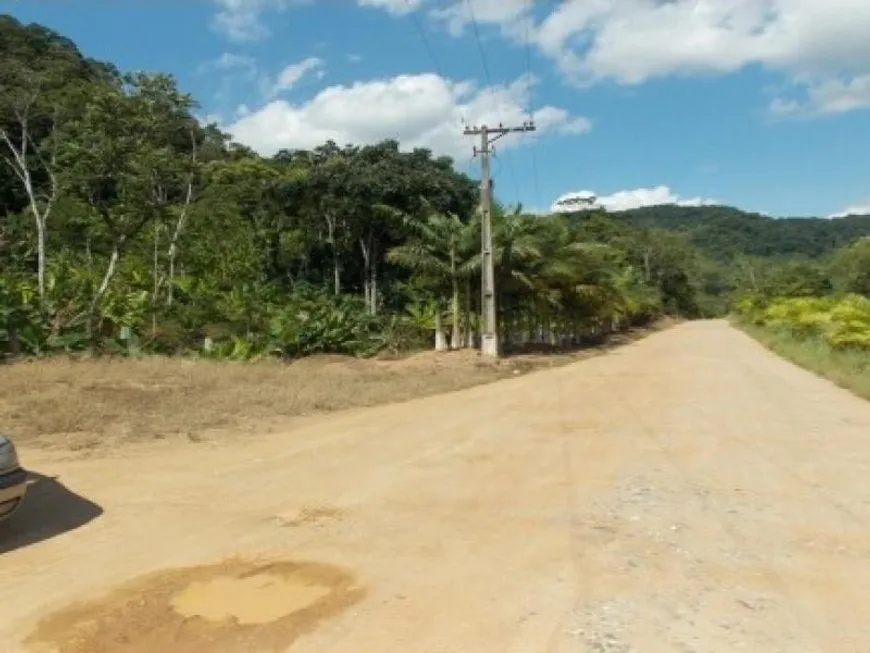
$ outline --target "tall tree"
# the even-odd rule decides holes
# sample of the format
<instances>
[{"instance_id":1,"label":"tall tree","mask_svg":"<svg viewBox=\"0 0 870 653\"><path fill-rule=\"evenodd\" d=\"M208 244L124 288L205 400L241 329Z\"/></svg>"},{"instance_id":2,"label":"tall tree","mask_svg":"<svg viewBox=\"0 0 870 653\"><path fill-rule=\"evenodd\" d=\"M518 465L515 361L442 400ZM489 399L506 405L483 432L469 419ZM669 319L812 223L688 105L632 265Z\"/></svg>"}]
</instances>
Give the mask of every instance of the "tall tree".
<instances>
[{"instance_id":1,"label":"tall tree","mask_svg":"<svg viewBox=\"0 0 870 653\"><path fill-rule=\"evenodd\" d=\"M405 223L415 232L414 238L405 244L394 247L387 253L387 261L406 267L417 273L432 278L438 285L447 284L449 288L450 307L452 319L451 348L458 348L462 346L461 327L461 300L462 281L478 269L479 261L470 246L477 232L476 225L465 222L456 214L438 212L426 205L424 217L421 221L410 217Z\"/></svg>"},{"instance_id":2,"label":"tall tree","mask_svg":"<svg viewBox=\"0 0 870 653\"><path fill-rule=\"evenodd\" d=\"M28 70L16 62L11 62L0 73L0 149L5 149L3 160L23 188L35 226L37 257L37 282L40 301L45 299L46 242L48 220L58 196L59 188L56 148L58 140L56 136L61 110L56 97L52 97L49 74L41 71Z\"/></svg>"},{"instance_id":3,"label":"tall tree","mask_svg":"<svg viewBox=\"0 0 870 653\"><path fill-rule=\"evenodd\" d=\"M109 257L103 277L92 298L90 308L92 314L105 294L116 272L119 260L131 242L150 221L163 218L169 205L185 192L184 164L179 155L180 143L186 144L190 110L195 106L191 97L178 91L175 80L170 76L138 74L125 76L121 85L93 84L87 104L64 146L62 161L69 174L70 189L91 207L110 243Z\"/></svg>"}]
</instances>

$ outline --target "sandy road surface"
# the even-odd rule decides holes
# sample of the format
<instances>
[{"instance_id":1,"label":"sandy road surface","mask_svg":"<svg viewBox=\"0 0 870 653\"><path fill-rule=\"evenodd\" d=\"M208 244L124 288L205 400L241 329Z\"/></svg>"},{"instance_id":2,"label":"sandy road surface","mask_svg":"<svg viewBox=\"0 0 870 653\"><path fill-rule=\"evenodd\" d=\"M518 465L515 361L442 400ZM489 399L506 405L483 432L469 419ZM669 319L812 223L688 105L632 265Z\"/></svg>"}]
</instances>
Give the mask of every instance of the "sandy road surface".
<instances>
[{"instance_id":1,"label":"sandy road surface","mask_svg":"<svg viewBox=\"0 0 870 653\"><path fill-rule=\"evenodd\" d=\"M162 444L85 461L32 451L30 466L48 477L14 531L0 544L0 651L118 652L290 651L302 653L609 652L870 652L870 405L778 359L721 321L682 325L599 358L459 393L302 422L289 433L213 444ZM53 498L65 506L62 523L39 536L21 532Z\"/></svg>"}]
</instances>

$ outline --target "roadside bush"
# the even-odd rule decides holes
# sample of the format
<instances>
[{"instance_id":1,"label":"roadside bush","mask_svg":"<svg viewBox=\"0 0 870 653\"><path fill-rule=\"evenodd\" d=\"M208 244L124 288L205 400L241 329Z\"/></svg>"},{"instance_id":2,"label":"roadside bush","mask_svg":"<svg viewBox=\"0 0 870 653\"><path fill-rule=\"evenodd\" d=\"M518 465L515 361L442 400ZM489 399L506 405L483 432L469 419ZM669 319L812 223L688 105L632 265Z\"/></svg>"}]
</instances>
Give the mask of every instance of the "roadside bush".
<instances>
[{"instance_id":1,"label":"roadside bush","mask_svg":"<svg viewBox=\"0 0 870 653\"><path fill-rule=\"evenodd\" d=\"M739 317L753 325L784 331L795 338L803 340L816 338L835 349L849 349L870 350L870 299L860 295L850 294L840 297L806 298L776 298L769 300L756 296L747 296L734 303L734 310Z\"/></svg>"}]
</instances>

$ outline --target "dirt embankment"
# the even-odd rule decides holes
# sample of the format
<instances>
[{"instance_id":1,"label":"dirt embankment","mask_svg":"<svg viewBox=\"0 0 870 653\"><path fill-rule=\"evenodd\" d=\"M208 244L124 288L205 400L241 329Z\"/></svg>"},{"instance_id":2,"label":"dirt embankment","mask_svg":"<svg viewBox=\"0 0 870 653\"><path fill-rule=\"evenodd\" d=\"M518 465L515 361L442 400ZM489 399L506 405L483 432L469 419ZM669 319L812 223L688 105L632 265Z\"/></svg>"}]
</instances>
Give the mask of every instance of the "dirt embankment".
<instances>
[{"instance_id":1,"label":"dirt embankment","mask_svg":"<svg viewBox=\"0 0 870 653\"><path fill-rule=\"evenodd\" d=\"M256 434L287 428L287 420L349 408L373 406L466 388L594 356L671 326L666 320L654 326L616 335L603 345L573 353L512 356L498 361L484 359L473 349L442 353L426 352L394 359L362 359L332 355L314 356L286 364L275 360L247 364L160 357L133 359L74 359L60 357L22 362L0 367L0 431L12 434L18 442L48 447L88 451L135 442L172 439L196 442L244 433Z\"/></svg>"}]
</instances>

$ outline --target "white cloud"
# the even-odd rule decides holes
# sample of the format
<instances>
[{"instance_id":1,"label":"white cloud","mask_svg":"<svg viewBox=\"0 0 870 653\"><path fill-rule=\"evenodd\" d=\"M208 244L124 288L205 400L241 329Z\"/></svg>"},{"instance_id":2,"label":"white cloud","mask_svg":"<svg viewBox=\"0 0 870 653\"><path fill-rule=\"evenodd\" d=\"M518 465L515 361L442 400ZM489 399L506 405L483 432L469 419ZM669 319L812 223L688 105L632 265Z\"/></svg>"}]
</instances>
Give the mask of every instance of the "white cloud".
<instances>
[{"instance_id":1,"label":"white cloud","mask_svg":"<svg viewBox=\"0 0 870 653\"><path fill-rule=\"evenodd\" d=\"M870 73L849 79L835 78L808 83L803 90L801 99L775 97L769 107L773 115L781 117L810 117L822 114L841 114L860 109L870 108Z\"/></svg>"},{"instance_id":2,"label":"white cloud","mask_svg":"<svg viewBox=\"0 0 870 653\"><path fill-rule=\"evenodd\" d=\"M480 24L494 24L502 26L503 30L506 35L518 36L524 33L525 24L523 20L529 6L529 0L460 0L441 7L433 9L428 13L433 19L444 23L448 32L455 36L461 35L472 20Z\"/></svg>"},{"instance_id":3,"label":"white cloud","mask_svg":"<svg viewBox=\"0 0 870 653\"><path fill-rule=\"evenodd\" d=\"M395 137L405 148L422 147L457 158L468 156L474 143L462 133L462 119L473 125L519 124L529 118L524 107L528 77L523 76L507 86L479 87L468 81L454 82L429 73L358 82L348 86L338 85L325 88L304 103L294 104L284 100L275 100L224 127L237 140L265 154L271 154L280 149L312 148L330 139L340 143L368 144ZM579 135L592 128L588 119L572 115L565 109L553 106L543 106L534 113L534 119L539 133L554 132ZM499 141L502 150L521 145L526 140L510 135Z\"/></svg>"},{"instance_id":4,"label":"white cloud","mask_svg":"<svg viewBox=\"0 0 870 653\"><path fill-rule=\"evenodd\" d=\"M228 52L224 52L217 58L198 65L197 74L206 74L219 71L225 75L241 75L252 78L260 73L256 60L251 57Z\"/></svg>"},{"instance_id":5,"label":"white cloud","mask_svg":"<svg viewBox=\"0 0 870 653\"><path fill-rule=\"evenodd\" d=\"M290 89L294 86L306 75L312 72L316 74L318 78L322 78L325 73L323 60L317 57L309 57L299 62L286 66L279 74L273 88L273 94L276 95Z\"/></svg>"},{"instance_id":6,"label":"white cloud","mask_svg":"<svg viewBox=\"0 0 870 653\"><path fill-rule=\"evenodd\" d=\"M716 205L718 201L699 197L685 198L672 192L670 188L664 185L651 188L642 188L619 191L609 195L599 196L592 191L585 190L567 193L556 199L550 207L551 212L571 210L603 209L610 212L617 212L650 206L663 205L693 206Z\"/></svg>"},{"instance_id":7,"label":"white cloud","mask_svg":"<svg viewBox=\"0 0 870 653\"><path fill-rule=\"evenodd\" d=\"M299 4L306 0L213 0L218 7L218 11L214 17L213 27L231 40L237 42L243 42L260 40L270 36L270 31L262 19L262 14L268 11L282 11L295 4Z\"/></svg>"},{"instance_id":8,"label":"white cloud","mask_svg":"<svg viewBox=\"0 0 870 653\"><path fill-rule=\"evenodd\" d=\"M517 0L431 0L430 17L445 24L450 34L461 35L470 21L469 3L478 24L498 26L505 37L521 45L533 13L536 19L530 35L541 52L553 59L567 78L582 87L606 80L629 86L664 76L729 74L755 64L785 74L797 97L779 97L769 105L775 115L814 115L845 112L870 106L870 0L564 0L554 5ZM404 0L356 0L360 3L385 7L404 4Z\"/></svg>"},{"instance_id":9,"label":"white cloud","mask_svg":"<svg viewBox=\"0 0 870 653\"><path fill-rule=\"evenodd\" d=\"M318 80L325 76L325 62L317 57L309 57L299 62L288 64L274 76L262 68L253 57L226 52L216 59L200 66L198 71L202 74L220 70L220 89L217 95L220 102L225 104L230 96L235 95L232 91L236 83L243 82L248 92L253 89L260 101L270 100L293 88L307 75L314 74Z\"/></svg>"},{"instance_id":10,"label":"white cloud","mask_svg":"<svg viewBox=\"0 0 870 653\"><path fill-rule=\"evenodd\" d=\"M244 55L240 55L228 52L224 52L214 63L214 67L225 70L232 69L257 70L257 66L256 61L251 57Z\"/></svg>"},{"instance_id":11,"label":"white cloud","mask_svg":"<svg viewBox=\"0 0 870 653\"><path fill-rule=\"evenodd\" d=\"M357 0L357 4L362 7L367 7L383 9L392 14L399 15L409 13L419 8L422 4L423 0Z\"/></svg>"},{"instance_id":12,"label":"white cloud","mask_svg":"<svg viewBox=\"0 0 870 653\"><path fill-rule=\"evenodd\" d=\"M865 38L870 26L870 3L865 0L672 0L625 0L619 3L606 0L567 0L541 23L536 31L536 40L543 51L553 57L566 75L582 86L607 78L623 84L637 84L656 77L677 74L718 74L734 72L754 63L786 73L806 97L802 100L776 98L770 108L776 113L837 113L870 106L870 39Z\"/></svg>"},{"instance_id":13,"label":"white cloud","mask_svg":"<svg viewBox=\"0 0 870 653\"><path fill-rule=\"evenodd\" d=\"M428 8L428 16L441 24L453 35L463 34L473 15L478 24L498 26L503 36L521 46L527 32L541 52L553 59L567 78L582 87L608 79L624 85L639 84L654 78L675 75L728 74L756 64L785 74L793 90L789 97L776 97L768 107L776 116L805 116L844 112L870 107L870 0L564 0L554 5L526 0L356 0L357 6L381 9L397 17ZM312 0L214 0L219 8L214 25L230 38L239 41L262 39L270 34L261 14Z\"/></svg>"},{"instance_id":14,"label":"white cloud","mask_svg":"<svg viewBox=\"0 0 870 653\"><path fill-rule=\"evenodd\" d=\"M870 200L868 202L851 206L840 212L835 213L825 216L829 219L843 218L852 215L858 215L862 216L866 215L870 215Z\"/></svg>"},{"instance_id":15,"label":"white cloud","mask_svg":"<svg viewBox=\"0 0 870 653\"><path fill-rule=\"evenodd\" d=\"M558 131L563 134L570 135L581 135L589 132L592 128L592 123L587 117L580 117L572 118L565 121L559 126Z\"/></svg>"}]
</instances>

